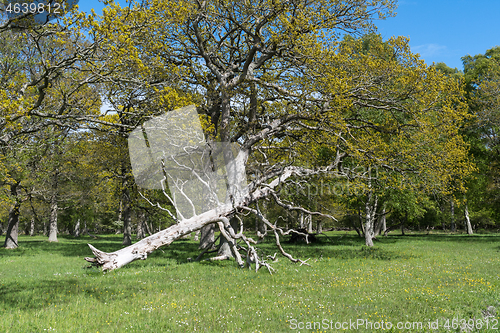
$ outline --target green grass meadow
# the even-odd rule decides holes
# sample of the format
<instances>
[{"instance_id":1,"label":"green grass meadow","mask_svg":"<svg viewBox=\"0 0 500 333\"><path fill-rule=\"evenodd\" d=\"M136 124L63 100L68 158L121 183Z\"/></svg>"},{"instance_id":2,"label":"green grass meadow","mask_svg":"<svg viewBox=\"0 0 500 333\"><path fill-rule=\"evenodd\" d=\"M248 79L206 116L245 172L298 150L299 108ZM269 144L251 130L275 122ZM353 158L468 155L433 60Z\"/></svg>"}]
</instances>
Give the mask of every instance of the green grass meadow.
<instances>
[{"instance_id":1,"label":"green grass meadow","mask_svg":"<svg viewBox=\"0 0 500 333\"><path fill-rule=\"evenodd\" d=\"M102 236L96 240L86 237L59 236L59 243L48 243L43 236L20 236L20 248L13 250L0 249L0 332L380 332L499 332L500 290L500 234L467 235L423 234L394 235L379 237L374 248L369 249L363 246L364 241L355 234L342 232L329 232L327 237L319 236L320 243L313 245L283 245L287 251L303 259L309 258L310 267L293 264L283 257L272 265L277 271L271 276L265 268L258 271L237 268L234 261L216 262L188 262L187 258L198 256L197 244L190 240L181 240L151 254L147 260L134 262L118 270L106 273L88 266L83 257L91 255L87 242L106 252L121 248L122 235ZM274 254L277 250L270 239L260 246L266 254ZM462 326L464 320L474 326ZM363 320L363 325L351 326Z\"/></svg>"}]
</instances>

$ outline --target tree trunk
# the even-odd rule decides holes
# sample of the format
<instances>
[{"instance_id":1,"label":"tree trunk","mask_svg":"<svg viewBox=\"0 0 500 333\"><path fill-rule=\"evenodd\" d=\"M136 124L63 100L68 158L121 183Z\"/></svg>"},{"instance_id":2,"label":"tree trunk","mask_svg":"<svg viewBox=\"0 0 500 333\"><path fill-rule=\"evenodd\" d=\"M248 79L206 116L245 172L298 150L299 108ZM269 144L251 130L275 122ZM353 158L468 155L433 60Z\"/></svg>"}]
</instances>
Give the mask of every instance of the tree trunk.
<instances>
[{"instance_id":1,"label":"tree trunk","mask_svg":"<svg viewBox=\"0 0 500 333\"><path fill-rule=\"evenodd\" d=\"M374 229L374 222L377 205L378 198L376 195L373 204L371 203L372 199L372 194L370 190L367 200L365 204L366 215L365 228L365 242L366 246L372 247L374 244L373 245Z\"/></svg>"},{"instance_id":2,"label":"tree trunk","mask_svg":"<svg viewBox=\"0 0 500 333\"><path fill-rule=\"evenodd\" d=\"M7 226L6 239L5 237L4 247L8 249L13 249L18 247L18 240L19 220L19 216L21 203L18 199L18 189L19 183L16 182L10 185L10 189L11 195L15 200L13 207L10 209L9 214Z\"/></svg>"},{"instance_id":3,"label":"tree trunk","mask_svg":"<svg viewBox=\"0 0 500 333\"><path fill-rule=\"evenodd\" d=\"M219 246L219 248L217 252L217 256L221 258L224 257L228 259L232 257L233 257L231 250L230 245L225 237L220 237Z\"/></svg>"},{"instance_id":4,"label":"tree trunk","mask_svg":"<svg viewBox=\"0 0 500 333\"><path fill-rule=\"evenodd\" d=\"M229 239L228 239L222 234L220 238L220 246L217 255L222 258L223 257L230 258L234 257L234 254L232 250L231 242L235 240ZM237 233L238 227L238 221L236 218L232 218L228 221L230 221L230 225L234 231L234 233Z\"/></svg>"},{"instance_id":5,"label":"tree trunk","mask_svg":"<svg viewBox=\"0 0 500 333\"><path fill-rule=\"evenodd\" d=\"M307 232L309 233L313 233L312 219L312 215L308 215L307 219L306 217L307 228Z\"/></svg>"},{"instance_id":6,"label":"tree trunk","mask_svg":"<svg viewBox=\"0 0 500 333\"><path fill-rule=\"evenodd\" d=\"M50 210L49 227L49 236L48 241L51 242L58 242L57 235L57 229L58 207L58 203L57 194L55 193L54 192L51 198Z\"/></svg>"},{"instance_id":7,"label":"tree trunk","mask_svg":"<svg viewBox=\"0 0 500 333\"><path fill-rule=\"evenodd\" d=\"M18 239L19 217L20 203L16 200L14 206L10 209L9 214L7 231L5 240L4 247L8 249L13 249L18 247Z\"/></svg>"},{"instance_id":8,"label":"tree trunk","mask_svg":"<svg viewBox=\"0 0 500 333\"><path fill-rule=\"evenodd\" d=\"M132 243L131 238L132 227L131 224L131 201L129 185L129 175L130 171L123 161L121 170L121 174L123 178L122 185L122 192L120 206L120 210L121 210L119 218L122 217L123 219L123 232L124 236L123 240L122 245L128 246Z\"/></svg>"},{"instance_id":9,"label":"tree trunk","mask_svg":"<svg viewBox=\"0 0 500 333\"><path fill-rule=\"evenodd\" d=\"M84 228L82 232L82 234L88 234L88 231L86 219L84 219Z\"/></svg>"},{"instance_id":10,"label":"tree trunk","mask_svg":"<svg viewBox=\"0 0 500 333\"><path fill-rule=\"evenodd\" d=\"M214 231L215 233L215 225L211 224L210 224L201 228L201 232L199 250L204 250L208 248L214 248L215 236Z\"/></svg>"},{"instance_id":11,"label":"tree trunk","mask_svg":"<svg viewBox=\"0 0 500 333\"><path fill-rule=\"evenodd\" d=\"M357 226L355 220L354 215L350 215L349 218L350 221L352 226L357 233L359 237L363 237L363 235L359 228Z\"/></svg>"},{"instance_id":12,"label":"tree trunk","mask_svg":"<svg viewBox=\"0 0 500 333\"><path fill-rule=\"evenodd\" d=\"M31 217L30 226L29 235L32 236L34 236L35 232L35 217L33 216Z\"/></svg>"},{"instance_id":13,"label":"tree trunk","mask_svg":"<svg viewBox=\"0 0 500 333\"><path fill-rule=\"evenodd\" d=\"M467 201L465 204L465 218L466 228L467 234L472 235L473 233L472 227L470 221L468 207Z\"/></svg>"},{"instance_id":14,"label":"tree trunk","mask_svg":"<svg viewBox=\"0 0 500 333\"><path fill-rule=\"evenodd\" d=\"M141 211L137 224L137 233L136 237L138 240L142 239L146 237L146 213L145 211Z\"/></svg>"},{"instance_id":15,"label":"tree trunk","mask_svg":"<svg viewBox=\"0 0 500 333\"><path fill-rule=\"evenodd\" d=\"M386 214L385 203L381 214L381 215L377 223L375 230L375 236L377 236L381 234L384 234L387 227L386 226Z\"/></svg>"},{"instance_id":16,"label":"tree trunk","mask_svg":"<svg viewBox=\"0 0 500 333\"><path fill-rule=\"evenodd\" d=\"M131 244L131 233L132 229L131 222L131 210L130 203L128 200L125 202L123 214L124 230L124 238L122 244L127 246ZM128 196L129 191L126 188L126 195Z\"/></svg>"},{"instance_id":17,"label":"tree trunk","mask_svg":"<svg viewBox=\"0 0 500 333\"><path fill-rule=\"evenodd\" d=\"M75 223L74 232L74 237L79 237L80 235L80 218L78 218L76 225Z\"/></svg>"},{"instance_id":18,"label":"tree trunk","mask_svg":"<svg viewBox=\"0 0 500 333\"><path fill-rule=\"evenodd\" d=\"M454 202L453 198L450 200L451 204L451 232L456 232L456 226L454 212Z\"/></svg>"},{"instance_id":19,"label":"tree trunk","mask_svg":"<svg viewBox=\"0 0 500 333\"><path fill-rule=\"evenodd\" d=\"M317 221L316 231L318 234L322 233L322 221L320 220Z\"/></svg>"}]
</instances>

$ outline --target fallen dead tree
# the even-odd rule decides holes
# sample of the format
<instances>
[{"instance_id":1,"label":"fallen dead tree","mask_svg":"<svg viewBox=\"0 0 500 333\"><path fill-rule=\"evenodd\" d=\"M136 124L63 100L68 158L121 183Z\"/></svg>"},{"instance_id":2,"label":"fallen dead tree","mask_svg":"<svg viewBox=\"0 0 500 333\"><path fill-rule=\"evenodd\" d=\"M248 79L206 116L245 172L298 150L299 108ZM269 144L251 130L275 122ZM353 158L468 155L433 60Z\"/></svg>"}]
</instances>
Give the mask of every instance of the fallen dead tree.
<instances>
[{"instance_id":1,"label":"fallen dead tree","mask_svg":"<svg viewBox=\"0 0 500 333\"><path fill-rule=\"evenodd\" d=\"M253 144L260 142L262 134L249 138L247 144L241 146L227 143L213 143L206 142L195 107L191 106L173 111L162 117L153 118L129 135L129 148L134 175L137 185L144 188L161 190L175 208L175 212L154 203L141 194L145 200L168 213L176 223L168 228L152 235L132 245L111 253L106 253L88 244L95 256L84 259L106 271L116 269L136 260L145 260L151 252L203 227L213 223L217 225L230 250L215 259L227 259L231 253L240 267L255 265L256 270L264 266L271 272L273 270L264 258L260 258L254 246L257 242L243 234L243 224L238 215L245 214L253 214L259 219L274 233L276 244L283 255L293 262L303 264L307 262L293 257L284 250L280 243L280 237L292 233L307 236L300 232L292 230L284 230L266 219L259 208L258 201L271 196L276 204L288 210L297 210L308 214L334 218L328 215L311 211L281 200L278 194L281 186L293 177L301 178L331 171L332 166L318 170L294 166L278 167L247 184L245 167ZM278 128L292 119L287 117L271 123L270 128ZM232 218L239 220L239 231L235 232L234 228L228 220ZM246 264L243 260L239 250L245 251ZM233 148L239 149L235 157ZM239 241L246 247L236 244ZM148 137L148 145L144 140Z\"/></svg>"},{"instance_id":2,"label":"fallen dead tree","mask_svg":"<svg viewBox=\"0 0 500 333\"><path fill-rule=\"evenodd\" d=\"M254 245L258 243L251 238L244 236L241 219L240 223L241 227L239 232L235 233L228 220L228 216L238 216L239 213L248 212L255 214L274 234L276 243L282 255L294 263L307 264L306 260L295 258L285 251L280 244L280 236L288 235L292 233L303 234L292 229L284 230L267 220L259 209L250 208L250 204L270 195L278 185L284 182L293 175L304 175L308 173L316 173L317 171L296 167L289 167L265 187L260 188L232 203L221 205L203 213L181 221L132 245L111 253L107 253L99 250L88 243L95 257L86 257L85 260L96 266L102 267L104 271L114 270L136 260L145 260L151 252L161 247L166 246L185 235L198 230L208 224L217 223L222 235L227 239L237 262L240 267L255 265L256 271L261 267L267 267L270 272L274 271L264 258L260 258ZM246 246L246 264L242 259L236 245L236 240L242 240ZM327 215L296 207L306 213L334 218ZM256 186L254 182L247 186L247 190Z\"/></svg>"}]
</instances>

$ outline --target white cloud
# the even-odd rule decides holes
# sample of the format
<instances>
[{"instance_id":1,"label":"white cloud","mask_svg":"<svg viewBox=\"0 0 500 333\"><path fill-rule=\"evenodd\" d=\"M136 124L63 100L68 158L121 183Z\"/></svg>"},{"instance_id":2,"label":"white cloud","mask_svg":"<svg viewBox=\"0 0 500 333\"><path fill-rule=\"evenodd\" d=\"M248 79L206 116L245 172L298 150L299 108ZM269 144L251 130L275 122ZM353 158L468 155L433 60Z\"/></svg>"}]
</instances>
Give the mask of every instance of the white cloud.
<instances>
[{"instance_id":1,"label":"white cloud","mask_svg":"<svg viewBox=\"0 0 500 333\"><path fill-rule=\"evenodd\" d=\"M416 53L419 53L421 57L425 58L426 57L430 57L439 55L443 55L447 48L446 46L432 43L428 44L425 44L412 47L412 51Z\"/></svg>"}]
</instances>

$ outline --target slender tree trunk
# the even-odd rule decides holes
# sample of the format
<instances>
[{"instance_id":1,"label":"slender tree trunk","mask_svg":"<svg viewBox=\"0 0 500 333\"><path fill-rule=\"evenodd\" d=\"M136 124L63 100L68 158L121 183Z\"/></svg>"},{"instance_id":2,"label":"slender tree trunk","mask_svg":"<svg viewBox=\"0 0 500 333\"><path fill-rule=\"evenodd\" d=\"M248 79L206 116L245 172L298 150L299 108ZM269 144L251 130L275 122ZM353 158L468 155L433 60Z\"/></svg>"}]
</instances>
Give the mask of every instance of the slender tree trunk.
<instances>
[{"instance_id":1,"label":"slender tree trunk","mask_svg":"<svg viewBox=\"0 0 500 333\"><path fill-rule=\"evenodd\" d=\"M385 203L381 214L381 215L377 223L377 225L375 231L375 235L377 236L381 234L384 234L387 227L386 226L386 215Z\"/></svg>"},{"instance_id":2,"label":"slender tree trunk","mask_svg":"<svg viewBox=\"0 0 500 333\"><path fill-rule=\"evenodd\" d=\"M29 235L32 236L34 236L35 232L35 217L33 216L31 217L30 226Z\"/></svg>"},{"instance_id":3,"label":"slender tree trunk","mask_svg":"<svg viewBox=\"0 0 500 333\"><path fill-rule=\"evenodd\" d=\"M201 228L201 232L199 250L204 250L208 248L212 248L214 247L215 237L215 226L214 224L210 224Z\"/></svg>"},{"instance_id":4,"label":"slender tree trunk","mask_svg":"<svg viewBox=\"0 0 500 333\"><path fill-rule=\"evenodd\" d=\"M82 233L83 234L88 234L88 231L86 219L84 219L84 227Z\"/></svg>"},{"instance_id":5,"label":"slender tree trunk","mask_svg":"<svg viewBox=\"0 0 500 333\"><path fill-rule=\"evenodd\" d=\"M146 227L146 213L145 211L141 211L140 215L139 213L139 218L137 224L137 233L136 237L138 240L142 239L146 237L145 231Z\"/></svg>"},{"instance_id":6,"label":"slender tree trunk","mask_svg":"<svg viewBox=\"0 0 500 333\"><path fill-rule=\"evenodd\" d=\"M154 234L152 232L152 228L150 226L148 215L146 215L144 224L146 233L150 236L150 235Z\"/></svg>"},{"instance_id":7,"label":"slender tree trunk","mask_svg":"<svg viewBox=\"0 0 500 333\"><path fill-rule=\"evenodd\" d=\"M452 232L456 232L456 226L454 212L454 203L453 199L450 200L451 204L451 230Z\"/></svg>"},{"instance_id":8,"label":"slender tree trunk","mask_svg":"<svg viewBox=\"0 0 500 333\"><path fill-rule=\"evenodd\" d=\"M131 238L132 227L131 224L131 201L129 185L130 171L128 166L124 162L122 163L121 174L123 178L122 185L121 207L122 211L121 210L123 221L123 230L124 236L122 244L127 246L132 243Z\"/></svg>"},{"instance_id":9,"label":"slender tree trunk","mask_svg":"<svg viewBox=\"0 0 500 333\"><path fill-rule=\"evenodd\" d=\"M360 222L359 221L359 220L355 218L355 215L349 215L349 220L351 224L351 225L357 233L359 237L364 237L364 236L356 224L356 221ZM358 217L360 218L359 214Z\"/></svg>"},{"instance_id":10,"label":"slender tree trunk","mask_svg":"<svg viewBox=\"0 0 500 333\"><path fill-rule=\"evenodd\" d=\"M14 206L10 209L8 219L6 236L4 244L4 247L8 249L13 249L18 247L18 240L19 220L19 216L21 203L18 199L18 189L19 183L15 183L10 185L10 190L11 194L15 200Z\"/></svg>"},{"instance_id":11,"label":"slender tree trunk","mask_svg":"<svg viewBox=\"0 0 500 333\"><path fill-rule=\"evenodd\" d=\"M75 225L74 230L74 237L79 237L80 235L80 219L79 217Z\"/></svg>"},{"instance_id":12,"label":"slender tree trunk","mask_svg":"<svg viewBox=\"0 0 500 333\"><path fill-rule=\"evenodd\" d=\"M377 207L377 203L378 199L376 195L373 204L372 203L372 193L370 190L367 200L365 204L366 217L365 226L365 244L370 247L374 245L373 243L374 231L374 224L375 214Z\"/></svg>"},{"instance_id":13,"label":"slender tree trunk","mask_svg":"<svg viewBox=\"0 0 500 333\"><path fill-rule=\"evenodd\" d=\"M467 234L471 235L473 234L473 230L471 224L469 216L468 205L466 201L465 206L465 219Z\"/></svg>"},{"instance_id":14,"label":"slender tree trunk","mask_svg":"<svg viewBox=\"0 0 500 333\"><path fill-rule=\"evenodd\" d=\"M49 236L48 241L51 242L58 242L57 235L57 229L58 207L58 203L57 194L53 193L51 200L50 208L49 229Z\"/></svg>"},{"instance_id":15,"label":"slender tree trunk","mask_svg":"<svg viewBox=\"0 0 500 333\"><path fill-rule=\"evenodd\" d=\"M131 209L129 200L126 199L123 212L124 232L124 238L122 244L125 245L129 245L132 243L131 240L131 232L132 228L131 223ZM129 193L128 187L125 191L125 195L128 197Z\"/></svg>"},{"instance_id":16,"label":"slender tree trunk","mask_svg":"<svg viewBox=\"0 0 500 333\"><path fill-rule=\"evenodd\" d=\"M4 247L8 249L13 249L18 247L18 235L19 221L19 217L20 203L16 201L16 202L9 212L8 224L5 242L4 243Z\"/></svg>"},{"instance_id":17,"label":"slender tree trunk","mask_svg":"<svg viewBox=\"0 0 500 333\"><path fill-rule=\"evenodd\" d=\"M320 220L317 221L316 231L318 234L322 233L322 221Z\"/></svg>"},{"instance_id":18,"label":"slender tree trunk","mask_svg":"<svg viewBox=\"0 0 500 333\"><path fill-rule=\"evenodd\" d=\"M309 233L313 233L312 219L312 215L310 215L306 218L307 224L307 232Z\"/></svg>"}]
</instances>

